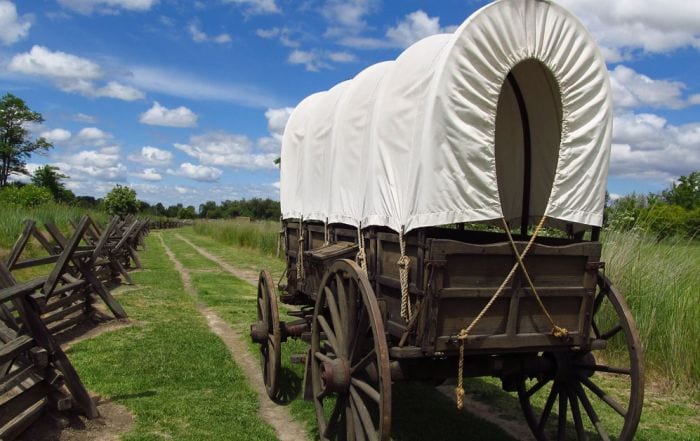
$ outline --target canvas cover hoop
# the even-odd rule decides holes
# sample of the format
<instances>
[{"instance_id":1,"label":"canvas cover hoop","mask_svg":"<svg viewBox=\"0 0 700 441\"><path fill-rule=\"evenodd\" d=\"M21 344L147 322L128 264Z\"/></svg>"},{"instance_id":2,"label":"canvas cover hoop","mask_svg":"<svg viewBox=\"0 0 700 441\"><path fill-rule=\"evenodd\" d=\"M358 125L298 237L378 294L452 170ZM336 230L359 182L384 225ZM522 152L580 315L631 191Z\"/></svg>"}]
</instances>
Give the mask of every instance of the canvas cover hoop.
<instances>
[{"instance_id":1,"label":"canvas cover hoop","mask_svg":"<svg viewBox=\"0 0 700 441\"><path fill-rule=\"evenodd\" d=\"M396 231L461 222L489 221L505 217L510 222L518 222L523 214L533 219L546 215L549 219L578 227L602 225L612 128L612 100L607 68L595 42L578 20L556 3L539 0L499 0L478 10L453 33L430 36L407 48L396 60L368 67L353 79L304 99L292 113L285 130L282 146L280 199L283 217L344 223L356 226L386 226ZM518 135L526 125L532 135L530 205L523 213L522 167ZM513 111L517 95L510 84L516 84L529 116L528 123L522 123L521 114Z\"/></svg>"}]
</instances>

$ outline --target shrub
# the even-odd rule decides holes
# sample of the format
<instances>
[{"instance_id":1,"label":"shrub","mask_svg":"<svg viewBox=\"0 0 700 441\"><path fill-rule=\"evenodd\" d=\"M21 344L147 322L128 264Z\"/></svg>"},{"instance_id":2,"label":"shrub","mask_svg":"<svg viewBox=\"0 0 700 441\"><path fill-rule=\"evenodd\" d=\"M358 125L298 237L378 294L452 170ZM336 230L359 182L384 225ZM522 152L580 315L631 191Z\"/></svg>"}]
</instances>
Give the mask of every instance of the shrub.
<instances>
[{"instance_id":1,"label":"shrub","mask_svg":"<svg viewBox=\"0 0 700 441\"><path fill-rule=\"evenodd\" d=\"M12 204L24 207L34 207L54 201L51 193L48 189L34 185L25 185L20 187L16 186L6 186L0 190L0 201L4 204Z\"/></svg>"}]
</instances>

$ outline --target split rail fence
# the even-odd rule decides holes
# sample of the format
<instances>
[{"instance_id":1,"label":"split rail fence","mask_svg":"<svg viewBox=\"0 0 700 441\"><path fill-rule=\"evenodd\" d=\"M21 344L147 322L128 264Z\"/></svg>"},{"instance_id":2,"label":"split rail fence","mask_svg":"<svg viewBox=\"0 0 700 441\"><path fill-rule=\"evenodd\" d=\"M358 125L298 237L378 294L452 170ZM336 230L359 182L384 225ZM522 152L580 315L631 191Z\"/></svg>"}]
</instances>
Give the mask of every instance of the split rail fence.
<instances>
[{"instance_id":1,"label":"split rail fence","mask_svg":"<svg viewBox=\"0 0 700 441\"><path fill-rule=\"evenodd\" d=\"M51 222L45 223L45 233L31 220L25 221L24 229L4 262L0 260L0 440L11 440L27 428L45 411L64 411L76 406L90 419L99 416L96 406L56 339L55 335L89 322L99 312L95 305L101 301L116 319L127 319L127 313L111 293L108 287L123 282L133 284L128 270L142 267L136 250L144 248L144 239L149 230L149 221L128 217L124 219L113 218L104 228L87 216L72 224L73 231L66 236ZM19 271L52 264L49 273L26 281L18 282L17 277ZM22 258L28 248L38 246L44 251L40 257Z\"/></svg>"}]
</instances>

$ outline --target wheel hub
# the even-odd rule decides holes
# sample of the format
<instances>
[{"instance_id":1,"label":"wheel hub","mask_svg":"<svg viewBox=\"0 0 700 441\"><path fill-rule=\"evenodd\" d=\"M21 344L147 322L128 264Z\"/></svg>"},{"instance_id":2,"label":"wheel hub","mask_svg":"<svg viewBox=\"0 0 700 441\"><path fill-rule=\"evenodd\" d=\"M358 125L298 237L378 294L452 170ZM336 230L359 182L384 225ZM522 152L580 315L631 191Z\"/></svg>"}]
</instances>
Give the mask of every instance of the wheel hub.
<instances>
[{"instance_id":1,"label":"wheel hub","mask_svg":"<svg viewBox=\"0 0 700 441\"><path fill-rule=\"evenodd\" d=\"M268 337L268 330L266 325L263 321L259 321L251 325L250 331L251 339L254 343L261 344L266 344Z\"/></svg>"},{"instance_id":2,"label":"wheel hub","mask_svg":"<svg viewBox=\"0 0 700 441\"><path fill-rule=\"evenodd\" d=\"M323 391L329 393L347 394L350 383L350 371L348 361L342 358L338 358L328 362L321 362L321 380Z\"/></svg>"}]
</instances>

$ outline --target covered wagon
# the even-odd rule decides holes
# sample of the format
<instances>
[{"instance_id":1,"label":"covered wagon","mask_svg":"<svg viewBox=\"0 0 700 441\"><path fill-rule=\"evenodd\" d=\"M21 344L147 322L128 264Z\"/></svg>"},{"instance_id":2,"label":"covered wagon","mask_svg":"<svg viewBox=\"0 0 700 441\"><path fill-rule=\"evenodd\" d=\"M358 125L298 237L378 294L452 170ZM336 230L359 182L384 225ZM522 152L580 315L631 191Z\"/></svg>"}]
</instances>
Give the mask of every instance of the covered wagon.
<instances>
[{"instance_id":1,"label":"covered wagon","mask_svg":"<svg viewBox=\"0 0 700 441\"><path fill-rule=\"evenodd\" d=\"M282 233L288 267L278 287L282 303L301 306L290 313L298 319L280 322L275 285L266 270L261 273L258 294L258 321L251 326L251 337L260 345L264 379L273 400L279 395L280 343L290 337L308 340L304 396L315 403L320 436L330 439L388 439L391 431L391 383L404 380L456 381L456 404L463 405L463 377L488 376L500 377L504 390L517 392L526 419L536 439L632 439L642 411L643 369L640 339L624 299L604 275L599 237L603 216L612 130L612 97L606 65L594 41L578 20L554 2L535 0L499 0L484 7L467 19L454 33L429 36L408 48L395 60L371 65L352 79L305 98L292 113L284 133L281 162ZM614 376L615 395L605 390Z\"/></svg>"}]
</instances>

